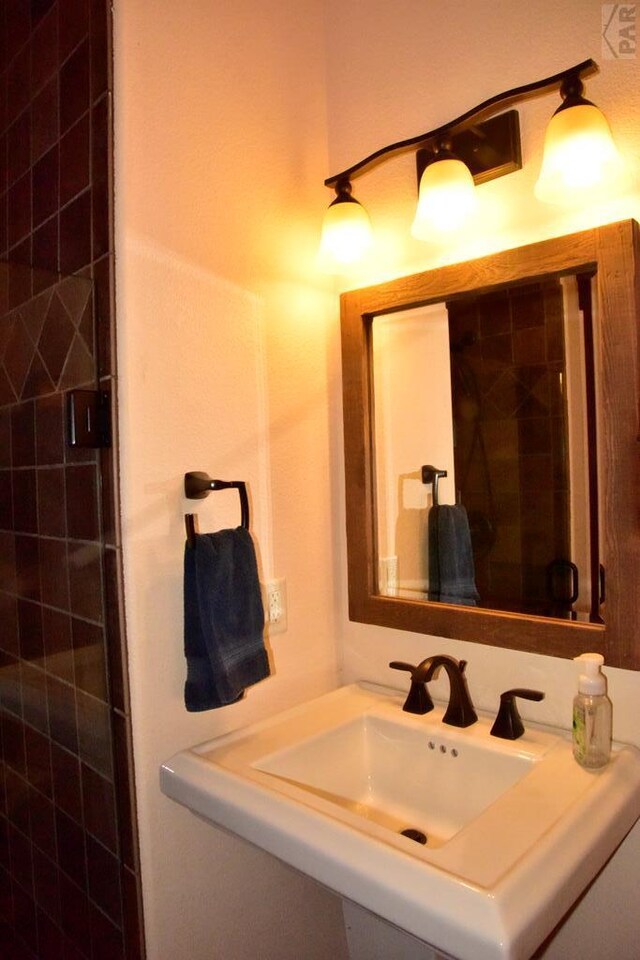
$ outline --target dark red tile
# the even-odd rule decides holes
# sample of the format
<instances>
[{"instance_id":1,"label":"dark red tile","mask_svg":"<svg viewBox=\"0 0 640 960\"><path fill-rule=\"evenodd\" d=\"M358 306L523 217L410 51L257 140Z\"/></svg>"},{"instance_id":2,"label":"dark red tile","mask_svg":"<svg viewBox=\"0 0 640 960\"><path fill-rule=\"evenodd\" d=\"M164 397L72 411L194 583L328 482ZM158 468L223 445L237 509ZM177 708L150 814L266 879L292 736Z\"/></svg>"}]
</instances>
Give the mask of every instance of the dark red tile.
<instances>
[{"instance_id":1,"label":"dark red tile","mask_svg":"<svg viewBox=\"0 0 640 960\"><path fill-rule=\"evenodd\" d=\"M37 352L36 352L33 357L23 388L22 395L22 399L33 399L37 397L47 395L53 391L54 385L48 373Z\"/></svg>"},{"instance_id":2,"label":"dark red tile","mask_svg":"<svg viewBox=\"0 0 640 960\"><path fill-rule=\"evenodd\" d=\"M40 557L38 539L32 536L18 535L15 540L16 554L16 589L19 596L38 601L40 600Z\"/></svg>"},{"instance_id":3,"label":"dark red tile","mask_svg":"<svg viewBox=\"0 0 640 960\"><path fill-rule=\"evenodd\" d=\"M54 383L58 383L61 376L74 335L74 326L65 308L56 293L52 297L47 315L38 344L38 349Z\"/></svg>"},{"instance_id":4,"label":"dark red tile","mask_svg":"<svg viewBox=\"0 0 640 960\"><path fill-rule=\"evenodd\" d=\"M78 753L78 735L75 697L73 688L48 674L46 680L47 697L50 733L53 740L73 753Z\"/></svg>"},{"instance_id":5,"label":"dark red tile","mask_svg":"<svg viewBox=\"0 0 640 960\"><path fill-rule=\"evenodd\" d=\"M55 814L58 857L57 861L61 868L67 875L71 879L82 888L86 887L87 875L85 845L85 839L81 827L63 812L57 809Z\"/></svg>"},{"instance_id":6,"label":"dark red tile","mask_svg":"<svg viewBox=\"0 0 640 960\"><path fill-rule=\"evenodd\" d=\"M49 739L29 726L24 728L26 756L27 776L29 783L50 800L52 795L51 746Z\"/></svg>"},{"instance_id":7,"label":"dark red tile","mask_svg":"<svg viewBox=\"0 0 640 960\"><path fill-rule=\"evenodd\" d=\"M9 409L0 409L0 468L10 467L12 462L11 459L11 415Z\"/></svg>"},{"instance_id":8,"label":"dark red tile","mask_svg":"<svg viewBox=\"0 0 640 960\"><path fill-rule=\"evenodd\" d=\"M8 531L13 529L13 508L12 485L12 472L8 470L2 470L0 473L0 529Z\"/></svg>"},{"instance_id":9,"label":"dark red tile","mask_svg":"<svg viewBox=\"0 0 640 960\"><path fill-rule=\"evenodd\" d=\"M5 770L6 800L7 804L7 816L11 823L28 836L30 831L29 814L29 784L10 767L6 765Z\"/></svg>"},{"instance_id":10,"label":"dark red tile","mask_svg":"<svg viewBox=\"0 0 640 960\"><path fill-rule=\"evenodd\" d=\"M25 45L16 55L8 68L7 79L7 117L9 122L19 116L22 111L28 106L30 93L30 53L29 46Z\"/></svg>"},{"instance_id":11,"label":"dark red tile","mask_svg":"<svg viewBox=\"0 0 640 960\"><path fill-rule=\"evenodd\" d=\"M92 960L125 960L123 936L123 932L99 910L91 904L91 928L92 950Z\"/></svg>"},{"instance_id":12,"label":"dark red tile","mask_svg":"<svg viewBox=\"0 0 640 960\"><path fill-rule=\"evenodd\" d=\"M32 91L37 92L51 77L56 71L58 64L58 28L56 10L51 8L55 0L38 0L40 6L48 5L48 13L38 18L39 22L33 33L31 43L32 48L31 65L31 73Z\"/></svg>"},{"instance_id":13,"label":"dark red tile","mask_svg":"<svg viewBox=\"0 0 640 960\"><path fill-rule=\"evenodd\" d=\"M92 697L78 690L77 695L79 754L82 760L106 778L112 778L112 767L111 720L108 706Z\"/></svg>"},{"instance_id":14,"label":"dark red tile","mask_svg":"<svg viewBox=\"0 0 640 960\"><path fill-rule=\"evenodd\" d=\"M49 81L34 99L31 108L32 160L36 160L57 142L59 135L59 108L58 79L56 75Z\"/></svg>"},{"instance_id":15,"label":"dark red tile","mask_svg":"<svg viewBox=\"0 0 640 960\"><path fill-rule=\"evenodd\" d=\"M61 464L64 460L64 444L65 432L63 404L64 400L63 396L59 394L40 399L36 403L36 438L37 460L38 464Z\"/></svg>"},{"instance_id":16,"label":"dark red tile","mask_svg":"<svg viewBox=\"0 0 640 960\"><path fill-rule=\"evenodd\" d=\"M115 334L111 320L113 314L112 305L112 257L102 257L94 266L94 286L97 333L98 371L100 377L111 375L115 373L115 348L114 344Z\"/></svg>"},{"instance_id":17,"label":"dark red tile","mask_svg":"<svg viewBox=\"0 0 640 960\"><path fill-rule=\"evenodd\" d=\"M70 940L86 957L90 956L91 943L89 913L89 902L85 892L76 884L62 874L60 883L61 887L61 927Z\"/></svg>"},{"instance_id":18,"label":"dark red tile","mask_svg":"<svg viewBox=\"0 0 640 960\"><path fill-rule=\"evenodd\" d=\"M129 702L128 676L126 662L124 610L124 601L122 583L121 559L119 550L107 549L105 553L104 571L105 575L105 601L107 648L110 702L115 709L128 714Z\"/></svg>"},{"instance_id":19,"label":"dark red tile","mask_svg":"<svg viewBox=\"0 0 640 960\"><path fill-rule=\"evenodd\" d=\"M65 496L64 469L60 467L41 468L37 469L38 521L38 528L41 536L62 537L66 536L66 519Z\"/></svg>"},{"instance_id":20,"label":"dark red tile","mask_svg":"<svg viewBox=\"0 0 640 960\"><path fill-rule=\"evenodd\" d=\"M26 753L24 737L24 725L20 720L8 713L3 711L0 715L4 762L16 772L22 776L26 776Z\"/></svg>"},{"instance_id":21,"label":"dark red tile","mask_svg":"<svg viewBox=\"0 0 640 960\"><path fill-rule=\"evenodd\" d=\"M80 768L78 757L63 749L56 744L52 744L52 760L54 795L55 804L78 824L82 824L82 810Z\"/></svg>"},{"instance_id":22,"label":"dark red tile","mask_svg":"<svg viewBox=\"0 0 640 960\"><path fill-rule=\"evenodd\" d=\"M104 634L103 628L82 620L74 618L72 622L72 629L74 652L74 659L75 681L77 687L105 702L107 701L107 679L106 672Z\"/></svg>"},{"instance_id":23,"label":"dark red tile","mask_svg":"<svg viewBox=\"0 0 640 960\"><path fill-rule=\"evenodd\" d=\"M60 55L61 61L65 59L89 33L89 0L58 0L58 10L60 45Z\"/></svg>"},{"instance_id":24,"label":"dark red tile","mask_svg":"<svg viewBox=\"0 0 640 960\"><path fill-rule=\"evenodd\" d=\"M69 610L69 592L67 546L65 541L56 539L42 538L39 545L41 569L40 574L42 602L62 610Z\"/></svg>"},{"instance_id":25,"label":"dark red tile","mask_svg":"<svg viewBox=\"0 0 640 960\"><path fill-rule=\"evenodd\" d=\"M29 533L37 533L38 529L37 522L37 498L35 469L20 469L13 471L13 529L18 532Z\"/></svg>"},{"instance_id":26,"label":"dark red tile","mask_svg":"<svg viewBox=\"0 0 640 960\"><path fill-rule=\"evenodd\" d=\"M5 23L7 50L7 61L12 60L28 40L30 28L30 13L28 0L11 0L5 4Z\"/></svg>"},{"instance_id":27,"label":"dark red tile","mask_svg":"<svg viewBox=\"0 0 640 960\"><path fill-rule=\"evenodd\" d=\"M12 425L12 451L13 467L31 466L35 464L35 444L34 439L35 423L34 414L35 410L33 402L24 402L13 407L11 415Z\"/></svg>"},{"instance_id":28,"label":"dark red tile","mask_svg":"<svg viewBox=\"0 0 640 960\"><path fill-rule=\"evenodd\" d=\"M111 86L112 59L110 41L110 7L102 0L91 0L91 90L92 98L94 102Z\"/></svg>"},{"instance_id":29,"label":"dark red tile","mask_svg":"<svg viewBox=\"0 0 640 960\"><path fill-rule=\"evenodd\" d=\"M64 208L60 213L60 266L61 272L69 274L76 272L84 266L91 262L91 190L86 190Z\"/></svg>"},{"instance_id":30,"label":"dark red tile","mask_svg":"<svg viewBox=\"0 0 640 960\"><path fill-rule=\"evenodd\" d=\"M18 615L21 658L42 665L44 658L44 649L42 629L42 609L40 604L18 599Z\"/></svg>"},{"instance_id":31,"label":"dark red tile","mask_svg":"<svg viewBox=\"0 0 640 960\"><path fill-rule=\"evenodd\" d=\"M14 885L13 891L14 907L14 925L16 933L20 936L34 953L37 957L37 939L36 916L35 905L33 899L19 887Z\"/></svg>"},{"instance_id":32,"label":"dark red tile","mask_svg":"<svg viewBox=\"0 0 640 960\"><path fill-rule=\"evenodd\" d=\"M120 865L116 857L111 854L99 843L88 835L86 839L89 896L110 918L119 927L122 923L122 909L120 885Z\"/></svg>"},{"instance_id":33,"label":"dark red tile","mask_svg":"<svg viewBox=\"0 0 640 960\"><path fill-rule=\"evenodd\" d=\"M60 205L65 204L88 187L90 182L90 133L89 114L85 114L63 137L60 142Z\"/></svg>"},{"instance_id":34,"label":"dark red tile","mask_svg":"<svg viewBox=\"0 0 640 960\"><path fill-rule=\"evenodd\" d=\"M59 203L60 155L59 148L56 144L40 157L33 166L32 177L33 227L37 227L52 216L57 211Z\"/></svg>"},{"instance_id":35,"label":"dark red tile","mask_svg":"<svg viewBox=\"0 0 640 960\"><path fill-rule=\"evenodd\" d=\"M31 853L31 845L28 838L14 827L10 826L8 832L8 836L10 856L10 866L13 879L18 883L29 896L33 896L33 869Z\"/></svg>"},{"instance_id":36,"label":"dark red tile","mask_svg":"<svg viewBox=\"0 0 640 960\"><path fill-rule=\"evenodd\" d=\"M32 788L29 797L31 836L32 844L48 857L55 858L56 852L55 813L53 803L38 791Z\"/></svg>"},{"instance_id":37,"label":"dark red tile","mask_svg":"<svg viewBox=\"0 0 640 960\"><path fill-rule=\"evenodd\" d=\"M37 916L38 934L39 954L40 960L65 960L64 951L64 937L60 929L47 915L44 911L38 910Z\"/></svg>"},{"instance_id":38,"label":"dark red tile","mask_svg":"<svg viewBox=\"0 0 640 960\"><path fill-rule=\"evenodd\" d=\"M97 473L97 469L94 464L68 466L65 471L66 482L67 522L68 537L76 539L93 540L99 540Z\"/></svg>"},{"instance_id":39,"label":"dark red tile","mask_svg":"<svg viewBox=\"0 0 640 960\"><path fill-rule=\"evenodd\" d=\"M74 683L73 653L70 616L65 613L45 607L43 611L43 630L45 654L45 664L48 672L70 683Z\"/></svg>"},{"instance_id":40,"label":"dark red tile","mask_svg":"<svg viewBox=\"0 0 640 960\"><path fill-rule=\"evenodd\" d=\"M109 109L109 98L105 95L99 102L94 105L91 115L91 140L92 144L91 175L92 182L96 183L101 181L108 182L110 178L111 120ZM108 207L105 207L101 214L104 219L108 221Z\"/></svg>"},{"instance_id":41,"label":"dark red tile","mask_svg":"<svg viewBox=\"0 0 640 960\"><path fill-rule=\"evenodd\" d=\"M54 860L35 849L33 853L35 901L52 920L58 921L60 917L59 872Z\"/></svg>"},{"instance_id":42,"label":"dark red tile","mask_svg":"<svg viewBox=\"0 0 640 960\"><path fill-rule=\"evenodd\" d=\"M59 218L56 214L33 232L32 257L34 267L48 271L57 271L59 262Z\"/></svg>"},{"instance_id":43,"label":"dark red tile","mask_svg":"<svg viewBox=\"0 0 640 960\"><path fill-rule=\"evenodd\" d=\"M89 109L90 99L90 84L89 43L88 38L78 46L62 66L60 72L60 129L61 135L80 118Z\"/></svg>"},{"instance_id":44,"label":"dark red tile","mask_svg":"<svg viewBox=\"0 0 640 960\"><path fill-rule=\"evenodd\" d=\"M82 762L81 770L84 823L85 829L115 854L117 851L117 833L115 803L115 795L113 783Z\"/></svg>"},{"instance_id":45,"label":"dark red tile","mask_svg":"<svg viewBox=\"0 0 640 960\"><path fill-rule=\"evenodd\" d=\"M138 867L138 847L134 793L134 774L130 727L127 719L113 710L112 715L112 727L115 781L121 857L123 864L135 872Z\"/></svg>"},{"instance_id":46,"label":"dark red tile","mask_svg":"<svg viewBox=\"0 0 640 960\"><path fill-rule=\"evenodd\" d=\"M22 661L20 670L21 680L22 705L24 720L45 736L49 736L49 729L46 688L46 675L43 670L27 661Z\"/></svg>"},{"instance_id":47,"label":"dark red tile","mask_svg":"<svg viewBox=\"0 0 640 960\"><path fill-rule=\"evenodd\" d=\"M9 128L7 134L7 185L10 186L26 173L30 166L31 158L31 141L30 114L25 110Z\"/></svg>"},{"instance_id":48,"label":"dark red tile","mask_svg":"<svg viewBox=\"0 0 640 960\"><path fill-rule=\"evenodd\" d=\"M12 322L4 357L4 368L15 393L16 397L21 397L22 393L34 352L33 344L26 327L20 316L16 316Z\"/></svg>"},{"instance_id":49,"label":"dark red tile","mask_svg":"<svg viewBox=\"0 0 640 960\"><path fill-rule=\"evenodd\" d=\"M76 616L102 623L102 579L101 550L98 544L80 543L71 540L69 544L69 569L71 604L71 612Z\"/></svg>"},{"instance_id":50,"label":"dark red tile","mask_svg":"<svg viewBox=\"0 0 640 960\"><path fill-rule=\"evenodd\" d=\"M7 213L8 219L8 241L11 248L21 241L31 232L31 205L32 201L31 180L30 174L26 173L8 189L8 209Z\"/></svg>"}]
</instances>

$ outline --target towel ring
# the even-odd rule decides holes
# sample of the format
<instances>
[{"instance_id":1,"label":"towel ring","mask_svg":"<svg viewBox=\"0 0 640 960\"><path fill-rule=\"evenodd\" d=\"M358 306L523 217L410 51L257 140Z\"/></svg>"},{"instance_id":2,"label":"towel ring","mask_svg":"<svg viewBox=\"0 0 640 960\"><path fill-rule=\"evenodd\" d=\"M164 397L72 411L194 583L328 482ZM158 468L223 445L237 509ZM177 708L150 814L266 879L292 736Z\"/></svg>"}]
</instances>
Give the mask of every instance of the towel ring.
<instances>
[{"instance_id":1,"label":"towel ring","mask_svg":"<svg viewBox=\"0 0 640 960\"><path fill-rule=\"evenodd\" d=\"M211 491L232 488L237 489L239 494L241 511L241 526L248 530L250 525L249 503L245 481L225 481L217 479L213 479L203 472L189 472L184 475L184 486L185 496L189 499L202 499L207 497ZM194 514L186 514L185 521L187 540L190 546L194 546L196 531Z\"/></svg>"},{"instance_id":2,"label":"towel ring","mask_svg":"<svg viewBox=\"0 0 640 960\"><path fill-rule=\"evenodd\" d=\"M432 505L437 507L439 504L438 491L438 482L440 478L447 477L447 471L439 469L431 465L422 465L421 470L422 484L433 484Z\"/></svg>"}]
</instances>

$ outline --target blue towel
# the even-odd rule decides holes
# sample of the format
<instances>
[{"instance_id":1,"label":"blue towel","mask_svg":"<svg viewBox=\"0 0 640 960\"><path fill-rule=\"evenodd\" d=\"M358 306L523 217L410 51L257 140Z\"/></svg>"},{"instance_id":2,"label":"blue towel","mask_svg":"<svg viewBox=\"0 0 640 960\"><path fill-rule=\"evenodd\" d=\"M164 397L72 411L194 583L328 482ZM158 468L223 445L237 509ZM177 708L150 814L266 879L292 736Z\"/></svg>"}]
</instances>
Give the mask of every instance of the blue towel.
<instances>
[{"instance_id":1,"label":"blue towel","mask_svg":"<svg viewBox=\"0 0 640 960\"><path fill-rule=\"evenodd\" d=\"M193 547L186 543L184 562L184 647L187 664L187 677L184 694L187 711L201 711L231 704L242 698L245 688L269 676L270 670L263 640L264 612L260 590L254 546L249 532L243 526L210 534L195 534Z\"/></svg>"},{"instance_id":2,"label":"blue towel","mask_svg":"<svg viewBox=\"0 0 640 960\"><path fill-rule=\"evenodd\" d=\"M475 605L479 597L475 583L475 571L468 518L465 508L459 505L438 505L431 508L428 518L429 552L429 600L465 605Z\"/></svg>"}]
</instances>

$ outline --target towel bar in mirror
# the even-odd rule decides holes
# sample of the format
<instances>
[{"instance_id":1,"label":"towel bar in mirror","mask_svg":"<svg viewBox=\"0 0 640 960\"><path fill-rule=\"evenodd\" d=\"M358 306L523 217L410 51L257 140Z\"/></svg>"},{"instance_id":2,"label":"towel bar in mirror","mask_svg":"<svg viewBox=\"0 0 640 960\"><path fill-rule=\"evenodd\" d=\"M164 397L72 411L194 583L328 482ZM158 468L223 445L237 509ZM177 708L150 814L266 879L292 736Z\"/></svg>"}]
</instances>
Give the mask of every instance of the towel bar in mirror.
<instances>
[{"instance_id":1,"label":"towel bar in mirror","mask_svg":"<svg viewBox=\"0 0 640 960\"><path fill-rule=\"evenodd\" d=\"M590 649L602 652L611 665L640 669L640 644L634 640L640 612L638 468L638 319L639 313L638 226L625 221L342 294L341 300L349 595L351 620L565 657ZM423 463L438 463L440 504L459 504L467 511L478 599L475 606L429 602L429 512L436 507L432 486L423 484ZM458 544L439 564L455 578Z\"/></svg>"}]
</instances>

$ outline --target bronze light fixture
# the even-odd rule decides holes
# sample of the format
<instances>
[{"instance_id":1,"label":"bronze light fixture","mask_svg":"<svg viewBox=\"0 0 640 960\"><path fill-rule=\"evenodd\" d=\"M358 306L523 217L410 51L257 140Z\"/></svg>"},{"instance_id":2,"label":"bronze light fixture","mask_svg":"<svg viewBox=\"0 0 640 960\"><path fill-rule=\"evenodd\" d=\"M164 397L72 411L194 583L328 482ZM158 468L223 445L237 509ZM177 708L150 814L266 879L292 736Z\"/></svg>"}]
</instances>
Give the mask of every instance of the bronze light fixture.
<instances>
[{"instance_id":1,"label":"bronze light fixture","mask_svg":"<svg viewBox=\"0 0 640 960\"><path fill-rule=\"evenodd\" d=\"M360 258L371 242L372 232L368 214L352 194L352 181L387 159L415 150L419 192L418 204L411 232L419 239L428 240L439 231L459 229L475 204L475 186L520 169L522 165L518 111L513 108L495 115L497 110L557 88L563 101L549 124L541 173L535 192L539 199L549 202L568 202L572 193L584 197L598 183L620 177L621 163L607 121L598 108L583 97L583 78L597 72L597 63L588 59L557 74L498 94L484 101L450 122L420 135L383 147L341 172L325 180L325 185L335 191L336 197L327 211L321 239L321 256L325 266L335 272Z\"/></svg>"}]
</instances>

